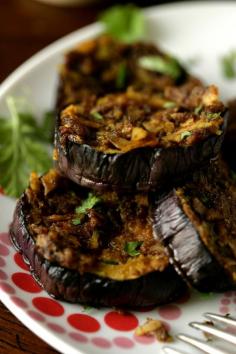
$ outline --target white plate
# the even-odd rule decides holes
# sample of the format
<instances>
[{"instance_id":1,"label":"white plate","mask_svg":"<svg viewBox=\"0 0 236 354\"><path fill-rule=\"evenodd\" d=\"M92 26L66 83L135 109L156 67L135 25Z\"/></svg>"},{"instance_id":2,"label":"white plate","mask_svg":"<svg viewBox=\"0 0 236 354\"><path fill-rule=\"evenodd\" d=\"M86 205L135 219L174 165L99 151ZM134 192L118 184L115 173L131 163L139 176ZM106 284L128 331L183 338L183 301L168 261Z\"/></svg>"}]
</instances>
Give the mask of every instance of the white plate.
<instances>
[{"instance_id":1,"label":"white plate","mask_svg":"<svg viewBox=\"0 0 236 354\"><path fill-rule=\"evenodd\" d=\"M235 314L236 292L230 292L226 294L204 296L200 294L192 293L190 297L173 304L144 312L138 312L127 315L121 315L110 309L101 310L93 309L86 313L81 306L54 301L35 284L28 271L10 244L7 235L8 226L12 218L15 201L0 195L0 299L23 323L44 340L61 352L70 354L77 353L108 353L119 354L125 352L140 354L145 350L146 354L155 354L161 351L161 345L152 338L135 338L134 330L138 323L142 324L147 317L164 320L170 327L171 333L175 336L179 331L194 334L194 330L190 329L187 324L194 319L201 320L201 314L206 311ZM194 2L168 5L154 7L146 11L149 33L149 37L184 61L195 58L200 60L192 70L208 83L215 83L220 87L222 96L225 99L236 96L236 81L226 81L222 76L219 63L219 58L230 50L236 48L236 4L231 2L227 3ZM64 52L79 41L95 35L100 31L100 26L96 24L75 32L51 45L33 57L20 67L0 86L0 116L6 113L5 97L10 94L15 96L30 95L35 112L38 116L53 106L57 76L57 66L62 60ZM194 350L176 341L172 347L182 348L194 354Z\"/></svg>"}]
</instances>

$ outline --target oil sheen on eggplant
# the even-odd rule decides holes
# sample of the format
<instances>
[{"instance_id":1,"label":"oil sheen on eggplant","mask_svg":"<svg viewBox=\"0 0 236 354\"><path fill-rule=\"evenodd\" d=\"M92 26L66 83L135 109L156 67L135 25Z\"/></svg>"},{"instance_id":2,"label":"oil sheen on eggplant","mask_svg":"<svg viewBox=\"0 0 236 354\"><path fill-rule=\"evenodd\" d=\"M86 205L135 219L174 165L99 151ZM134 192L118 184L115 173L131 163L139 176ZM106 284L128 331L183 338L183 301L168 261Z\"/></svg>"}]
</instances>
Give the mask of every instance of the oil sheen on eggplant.
<instances>
[{"instance_id":1,"label":"oil sheen on eggplant","mask_svg":"<svg viewBox=\"0 0 236 354\"><path fill-rule=\"evenodd\" d=\"M236 185L231 176L231 172L222 159L211 163L208 168L195 174L192 180L182 187L173 190L156 204L154 216L154 231L157 238L163 241L168 251L171 260L176 269L182 277L186 279L191 285L200 291L205 292L215 292L236 289L236 246L235 242L236 228Z\"/></svg>"},{"instance_id":2,"label":"oil sheen on eggplant","mask_svg":"<svg viewBox=\"0 0 236 354\"><path fill-rule=\"evenodd\" d=\"M18 201L10 231L12 240L16 247L23 255L25 260L29 263L32 274L50 295L63 300L99 306L139 307L167 303L179 297L185 289L185 284L170 264L163 246L159 241L154 240L147 197L140 194L123 196L113 192L105 194L96 194L60 176L53 170L40 178L32 174L29 187Z\"/></svg>"},{"instance_id":3,"label":"oil sheen on eggplant","mask_svg":"<svg viewBox=\"0 0 236 354\"><path fill-rule=\"evenodd\" d=\"M112 189L117 190L135 190L146 191L156 189L164 185L180 179L187 173L192 173L194 169L209 162L209 159L217 155L221 147L225 126L225 108L219 100L218 91L215 86L206 87L193 85L189 83L178 87L167 87L162 94L150 95L136 91L134 87L129 87L126 92L97 98L92 97L78 105L71 105L61 112L56 126L55 159L59 170L66 176L81 185L100 190Z\"/></svg>"}]
</instances>

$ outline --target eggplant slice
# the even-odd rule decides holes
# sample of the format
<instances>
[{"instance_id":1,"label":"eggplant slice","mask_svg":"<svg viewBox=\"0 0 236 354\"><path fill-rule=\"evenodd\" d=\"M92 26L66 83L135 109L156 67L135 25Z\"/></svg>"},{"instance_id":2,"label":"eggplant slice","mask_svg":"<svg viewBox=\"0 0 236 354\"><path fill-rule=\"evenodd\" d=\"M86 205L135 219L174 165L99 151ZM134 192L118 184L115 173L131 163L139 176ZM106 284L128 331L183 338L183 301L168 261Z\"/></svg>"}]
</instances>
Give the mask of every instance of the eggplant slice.
<instances>
[{"instance_id":1,"label":"eggplant slice","mask_svg":"<svg viewBox=\"0 0 236 354\"><path fill-rule=\"evenodd\" d=\"M71 105L64 109L59 116L56 128L55 155L57 166L61 173L80 185L103 191L111 188L115 190L133 190L146 191L156 189L180 179L185 175L192 173L194 169L209 162L209 159L217 155L221 147L225 126L225 108L218 98L218 89L214 86L205 87L186 84L180 87L169 87L161 94L150 95L136 91L133 87L129 87L125 93L112 94L99 98L91 98L78 105Z\"/></svg>"},{"instance_id":2,"label":"eggplant slice","mask_svg":"<svg viewBox=\"0 0 236 354\"><path fill-rule=\"evenodd\" d=\"M236 153L235 155L236 147L236 99L232 100L228 103L228 122L225 137L222 146L222 152L224 160L226 161L232 170L236 173Z\"/></svg>"},{"instance_id":3,"label":"eggplant slice","mask_svg":"<svg viewBox=\"0 0 236 354\"><path fill-rule=\"evenodd\" d=\"M160 201L156 204L154 216L154 232L157 238L162 241L167 248L170 258L177 271L194 287L200 291L205 292L216 292L235 289L236 285L236 188L235 181L231 177L230 171L224 162L221 160L212 163L208 170L202 171L194 175L193 180L180 188L173 190Z\"/></svg>"},{"instance_id":4,"label":"eggplant slice","mask_svg":"<svg viewBox=\"0 0 236 354\"><path fill-rule=\"evenodd\" d=\"M131 44L124 44L106 35L101 36L81 43L66 54L64 62L61 67L59 74L59 85L57 101L56 105L59 110L73 103L78 103L92 96L102 96L108 93L120 92L132 84L139 90L147 92L162 92L165 87L191 81L199 84L201 81L191 77L179 63L154 45L146 42L139 42ZM168 71L160 72L146 69L140 62L140 58L149 58L155 56L158 60L163 62Z\"/></svg>"},{"instance_id":5,"label":"eggplant slice","mask_svg":"<svg viewBox=\"0 0 236 354\"><path fill-rule=\"evenodd\" d=\"M164 248L160 242L154 239L152 229L149 206L146 195L139 194L126 196L111 192L96 194L58 175L56 170L52 170L41 178L32 173L29 187L18 201L10 231L13 243L29 264L32 273L41 286L52 296L63 300L100 306L136 307L163 304L178 298L186 288L185 284L170 264Z\"/></svg>"}]
</instances>

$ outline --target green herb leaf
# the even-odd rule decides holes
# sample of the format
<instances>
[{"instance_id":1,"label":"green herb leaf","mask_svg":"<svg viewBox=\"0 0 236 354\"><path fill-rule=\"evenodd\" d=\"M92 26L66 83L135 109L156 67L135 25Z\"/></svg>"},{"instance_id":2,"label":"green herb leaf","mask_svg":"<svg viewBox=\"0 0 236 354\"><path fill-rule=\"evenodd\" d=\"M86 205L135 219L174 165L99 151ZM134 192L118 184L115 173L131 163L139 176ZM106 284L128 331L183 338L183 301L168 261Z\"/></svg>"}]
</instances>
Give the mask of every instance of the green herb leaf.
<instances>
[{"instance_id":1,"label":"green herb leaf","mask_svg":"<svg viewBox=\"0 0 236 354\"><path fill-rule=\"evenodd\" d=\"M201 111L203 108L200 104L199 106L197 106L194 110L194 114L198 115Z\"/></svg>"},{"instance_id":2,"label":"green herb leaf","mask_svg":"<svg viewBox=\"0 0 236 354\"><path fill-rule=\"evenodd\" d=\"M150 55L148 56L144 56L139 58L138 62L141 67L148 70L158 72L158 73L167 75L171 77L176 80L177 79L182 75L182 69L179 63L176 58L170 57L164 57L157 55Z\"/></svg>"},{"instance_id":3,"label":"green herb leaf","mask_svg":"<svg viewBox=\"0 0 236 354\"><path fill-rule=\"evenodd\" d=\"M0 118L0 136L1 140L0 145L0 184L3 188L6 194L13 197L19 197L28 184L28 178L31 171L41 174L45 172L50 168L52 163L48 151L47 147L44 143L44 139L39 132L41 127L30 113L20 113L18 110L18 99L11 97L7 97L7 105L11 116L7 119Z\"/></svg>"},{"instance_id":4,"label":"green herb leaf","mask_svg":"<svg viewBox=\"0 0 236 354\"><path fill-rule=\"evenodd\" d=\"M207 119L212 120L216 119L220 117L221 113L216 113L208 112L206 113Z\"/></svg>"},{"instance_id":5,"label":"green herb leaf","mask_svg":"<svg viewBox=\"0 0 236 354\"><path fill-rule=\"evenodd\" d=\"M89 193L87 199L84 200L80 206L75 209L76 214L78 214L78 217L77 217L72 220L72 224L74 225L78 225L81 224L81 218L83 217L87 210L92 209L97 203L101 201L101 199L93 194L91 193Z\"/></svg>"},{"instance_id":6,"label":"green herb leaf","mask_svg":"<svg viewBox=\"0 0 236 354\"><path fill-rule=\"evenodd\" d=\"M112 36L114 38L126 43L131 43L140 39L144 36L145 32L145 25L144 16L142 12L139 8L132 4L125 5L117 5L110 8L103 13L101 15L99 19L105 26L105 32Z\"/></svg>"},{"instance_id":7,"label":"green herb leaf","mask_svg":"<svg viewBox=\"0 0 236 354\"><path fill-rule=\"evenodd\" d=\"M83 312L88 312L86 313L92 312L90 311L94 308L93 307L88 305L84 305L83 308Z\"/></svg>"},{"instance_id":8,"label":"green herb leaf","mask_svg":"<svg viewBox=\"0 0 236 354\"><path fill-rule=\"evenodd\" d=\"M176 103L171 101L167 101L163 104L163 108L169 109L167 108L172 108L176 107Z\"/></svg>"},{"instance_id":9,"label":"green herb leaf","mask_svg":"<svg viewBox=\"0 0 236 354\"><path fill-rule=\"evenodd\" d=\"M189 131L186 131L182 132L180 137L181 139L182 140L192 135L193 134Z\"/></svg>"},{"instance_id":10,"label":"green herb leaf","mask_svg":"<svg viewBox=\"0 0 236 354\"><path fill-rule=\"evenodd\" d=\"M101 260L102 263L112 265L118 265L119 263L115 260L109 259L111 260Z\"/></svg>"},{"instance_id":11,"label":"green herb leaf","mask_svg":"<svg viewBox=\"0 0 236 354\"><path fill-rule=\"evenodd\" d=\"M125 246L124 247L124 251L129 255L133 257L136 256L138 256L140 253L139 249L143 242L141 241L133 241L131 242L126 242Z\"/></svg>"},{"instance_id":12,"label":"green herb leaf","mask_svg":"<svg viewBox=\"0 0 236 354\"><path fill-rule=\"evenodd\" d=\"M125 63L121 63L119 66L117 75L116 80L116 88L118 89L122 89L125 85L127 74L127 68Z\"/></svg>"},{"instance_id":13,"label":"green herb leaf","mask_svg":"<svg viewBox=\"0 0 236 354\"><path fill-rule=\"evenodd\" d=\"M222 70L224 76L229 79L232 79L236 77L236 50L232 51L228 54L221 58L221 62Z\"/></svg>"},{"instance_id":14,"label":"green herb leaf","mask_svg":"<svg viewBox=\"0 0 236 354\"><path fill-rule=\"evenodd\" d=\"M94 111L90 113L91 115L94 119L99 121L103 120L103 116L98 112L96 111Z\"/></svg>"}]
</instances>

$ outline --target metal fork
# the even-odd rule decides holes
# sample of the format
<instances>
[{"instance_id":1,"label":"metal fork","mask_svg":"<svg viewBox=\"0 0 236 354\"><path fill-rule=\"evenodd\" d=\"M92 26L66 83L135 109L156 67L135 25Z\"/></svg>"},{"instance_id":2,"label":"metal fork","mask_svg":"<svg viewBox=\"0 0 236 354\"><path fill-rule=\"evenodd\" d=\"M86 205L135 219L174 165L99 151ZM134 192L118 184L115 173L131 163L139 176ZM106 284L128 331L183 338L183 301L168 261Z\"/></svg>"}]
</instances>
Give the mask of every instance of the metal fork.
<instances>
[{"instance_id":1,"label":"metal fork","mask_svg":"<svg viewBox=\"0 0 236 354\"><path fill-rule=\"evenodd\" d=\"M225 341L236 345L236 335L227 332L214 326L215 322L218 324L220 323L229 326L236 329L236 319L229 316L223 316L211 313L205 313L204 316L213 323L205 323L193 322L189 323L190 326L212 336L225 340ZM177 335L177 338L184 342L189 344L201 350L206 353L211 354L233 354L223 350L219 349L215 347L207 342L193 337L189 335L187 335L181 333L181 334ZM163 352L167 354L185 354L185 353L170 347L163 347ZM236 353L236 349L234 349L234 353Z\"/></svg>"}]
</instances>

